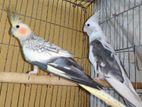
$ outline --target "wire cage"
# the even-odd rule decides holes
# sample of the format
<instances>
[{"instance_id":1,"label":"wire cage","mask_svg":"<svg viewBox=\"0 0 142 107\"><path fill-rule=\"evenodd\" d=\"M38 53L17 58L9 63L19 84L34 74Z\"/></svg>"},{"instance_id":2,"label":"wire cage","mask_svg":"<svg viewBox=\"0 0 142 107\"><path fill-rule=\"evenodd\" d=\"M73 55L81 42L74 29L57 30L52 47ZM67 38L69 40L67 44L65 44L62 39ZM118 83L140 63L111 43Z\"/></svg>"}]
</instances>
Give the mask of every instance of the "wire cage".
<instances>
[{"instance_id":1,"label":"wire cage","mask_svg":"<svg viewBox=\"0 0 142 107\"><path fill-rule=\"evenodd\" d=\"M24 61L22 56L21 51L19 44L16 39L12 37L9 33L10 25L7 16L7 9L13 9L21 18L26 23L31 27L34 32L50 42L55 44L69 51L74 54L75 58L79 64L83 66L86 72L86 73L90 74L90 66L89 62L87 58L87 46L84 44L87 44L87 37L83 36L82 29L84 23L88 16L92 15L92 4L88 5L86 12L79 6L73 6L73 4L64 0L0 0L0 60L0 107L90 107L90 95L85 91L81 89L72 83L62 80L60 77L48 76L46 72L40 71L39 76L32 76L29 81L26 72L31 70L31 65Z\"/></svg>"},{"instance_id":2,"label":"wire cage","mask_svg":"<svg viewBox=\"0 0 142 107\"><path fill-rule=\"evenodd\" d=\"M106 36L107 36L108 40L112 45L116 51L123 65L127 72L128 76L133 83L135 83L134 85L137 92L140 96L142 99L141 95L142 95L141 85L142 79L142 65L141 67L142 61L142 46L142 37L141 39L142 33L142 7L142 0L95 0L95 12L100 11L99 18L99 22ZM100 107L104 107L108 106L106 105L96 98L92 96L91 101L91 107L95 107L93 106ZM113 90L111 89L107 89L106 91L119 100L123 102L122 98Z\"/></svg>"},{"instance_id":3,"label":"wire cage","mask_svg":"<svg viewBox=\"0 0 142 107\"><path fill-rule=\"evenodd\" d=\"M141 9L142 1L138 0L0 0L0 66L0 107L91 107L108 107L103 102L93 96L92 95L90 99L90 94L85 91L72 82L63 79L59 77L50 76L45 72L41 71L37 76L32 76L29 81L27 71L31 70L31 65L24 61L19 44L16 39L11 36L9 32L10 26L7 16L7 9L11 8L31 27L34 32L42 37L48 41L57 45L71 52L75 56L75 60L83 67L87 74L91 74L91 66L88 60L88 37L84 35L82 30L84 23L87 19L90 16L96 11L101 10L99 18L101 26L106 35L118 54L127 72L129 77L133 82L138 93L141 94L141 87L142 89L141 81L142 71L141 64L142 60L141 55L141 45L142 41L141 34L142 29L141 24L141 19L142 13ZM111 89L107 89L106 91L119 100L123 102L121 97Z\"/></svg>"}]
</instances>

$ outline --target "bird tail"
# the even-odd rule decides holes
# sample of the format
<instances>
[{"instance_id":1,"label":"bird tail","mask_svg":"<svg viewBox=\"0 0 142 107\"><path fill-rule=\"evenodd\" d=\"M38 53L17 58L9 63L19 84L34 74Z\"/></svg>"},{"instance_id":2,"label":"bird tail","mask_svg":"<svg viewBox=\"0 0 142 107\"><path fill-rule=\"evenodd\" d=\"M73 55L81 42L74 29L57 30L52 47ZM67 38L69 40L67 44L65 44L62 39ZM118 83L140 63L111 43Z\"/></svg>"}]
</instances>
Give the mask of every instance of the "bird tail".
<instances>
[{"instance_id":1,"label":"bird tail","mask_svg":"<svg viewBox=\"0 0 142 107\"><path fill-rule=\"evenodd\" d=\"M61 62L57 64L59 65L56 65L57 61L56 59L56 63L51 63L49 64L48 62L48 65L37 62L31 62L36 65L37 65L44 70L47 70L55 74L56 75L58 75L65 78L76 82L83 88L95 96L102 100L107 104L112 106L113 107L126 107L123 104L118 101L102 90L101 91L101 86L97 83L91 79L86 75L84 74L86 73L82 72L80 67L73 62L72 62L68 59L64 59L64 62L62 57L61 61L58 62ZM69 66L65 65L65 60L67 64L71 64L72 65L69 69ZM65 68L58 64L62 64L64 63Z\"/></svg>"},{"instance_id":2,"label":"bird tail","mask_svg":"<svg viewBox=\"0 0 142 107\"><path fill-rule=\"evenodd\" d=\"M99 90L85 85L81 84L79 84L80 86L89 92L94 95L98 98L104 101L104 102L112 107L127 107L125 105L118 101L108 94L102 90Z\"/></svg>"},{"instance_id":3,"label":"bird tail","mask_svg":"<svg viewBox=\"0 0 142 107\"><path fill-rule=\"evenodd\" d=\"M125 105L128 107L136 107L134 105L124 98L122 97Z\"/></svg>"},{"instance_id":4,"label":"bird tail","mask_svg":"<svg viewBox=\"0 0 142 107\"><path fill-rule=\"evenodd\" d=\"M119 91L122 89L117 88L114 90L117 90L121 96L122 96L128 100L130 102L137 107L142 107L142 102L139 96L136 92L132 85L130 80L128 79L127 74L123 66L117 56L116 55L114 56L116 60L119 65L122 72L123 77L125 78L124 85L123 84L119 84L118 82L120 88L122 85L123 89L122 87L123 91ZM115 79L111 80L112 81L114 82L110 85L112 85L113 88L113 83L114 83ZM110 82L109 77L108 79L107 77L107 82L108 80L110 84ZM125 89L126 92L124 92ZM116 87L115 85L114 89L115 87Z\"/></svg>"},{"instance_id":5,"label":"bird tail","mask_svg":"<svg viewBox=\"0 0 142 107\"><path fill-rule=\"evenodd\" d=\"M131 103L137 107L142 107L142 103L140 97L139 99L138 95L134 95L136 94L128 87L124 84L123 84L114 78L112 77L110 78L106 78L107 81L110 85L111 83L111 85L119 94L125 98Z\"/></svg>"}]
</instances>

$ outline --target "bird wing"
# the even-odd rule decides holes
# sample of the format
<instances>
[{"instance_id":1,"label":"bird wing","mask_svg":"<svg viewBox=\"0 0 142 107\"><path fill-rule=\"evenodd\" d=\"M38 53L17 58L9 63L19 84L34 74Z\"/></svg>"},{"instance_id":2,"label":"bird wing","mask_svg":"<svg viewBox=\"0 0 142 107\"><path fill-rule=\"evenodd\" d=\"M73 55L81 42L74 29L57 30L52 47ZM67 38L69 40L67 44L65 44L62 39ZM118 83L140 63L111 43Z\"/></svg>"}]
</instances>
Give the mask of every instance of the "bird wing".
<instances>
[{"instance_id":1,"label":"bird wing","mask_svg":"<svg viewBox=\"0 0 142 107\"><path fill-rule=\"evenodd\" d=\"M37 48L38 48L43 52L45 52L50 51L58 54L59 52L61 55L65 55L66 57L67 54L71 56L72 56L72 54L60 47L54 44L49 42L38 36L33 36L34 39L33 39L35 43L34 42L34 47Z\"/></svg>"},{"instance_id":2,"label":"bird wing","mask_svg":"<svg viewBox=\"0 0 142 107\"><path fill-rule=\"evenodd\" d=\"M130 81L126 75L125 72L125 70L120 62L120 61L116 55L117 54L112 54L111 48L109 51L109 47L105 48L101 41L97 40L95 40L90 44L93 46L93 50L92 51L95 57L96 57L96 61L102 73L103 72L105 74L105 78L112 87L121 95L133 104L137 106L135 107L141 107L136 105L138 105L142 104L141 100L140 99L134 89Z\"/></svg>"},{"instance_id":3,"label":"bird wing","mask_svg":"<svg viewBox=\"0 0 142 107\"><path fill-rule=\"evenodd\" d=\"M124 77L123 79L122 73L115 59L114 60L114 55L113 57L112 52L107 49L104 48L102 44L99 40L94 40L90 45L92 46L92 50L91 51L93 54L95 58L93 59L95 59L97 64L101 69L102 72L102 68L103 70L104 68L103 73L107 74L110 73L115 77L121 82L124 82Z\"/></svg>"},{"instance_id":4,"label":"bird wing","mask_svg":"<svg viewBox=\"0 0 142 107\"><path fill-rule=\"evenodd\" d=\"M83 88L89 92L105 102L107 104L113 107L126 107L123 104L118 101L108 94L102 90L102 86L94 81L87 75L83 72L83 69L71 58L62 57L55 59L50 62L47 64L42 63L38 62L33 62L31 63L40 67L40 68L46 71L47 70L52 73L56 75L60 76L66 79L68 79L77 83Z\"/></svg>"},{"instance_id":5,"label":"bird wing","mask_svg":"<svg viewBox=\"0 0 142 107\"><path fill-rule=\"evenodd\" d=\"M71 58L61 57L57 57L59 58L56 58L47 63L47 64L39 62L33 62L31 63L40 67L40 68L44 70L48 70L50 72L54 74L65 78L76 82L82 84L92 87L99 89L102 89L102 86L99 84L93 81L88 75L84 73L83 69Z\"/></svg>"},{"instance_id":6,"label":"bird wing","mask_svg":"<svg viewBox=\"0 0 142 107\"><path fill-rule=\"evenodd\" d=\"M48 55L49 60L46 63L41 61L42 60L36 61L31 61L32 64L37 66L45 71L47 71L47 70L52 73L56 75L60 76L66 79L68 79L77 83L82 87L97 97L101 99L109 105L111 105L117 107L124 107L121 103L113 98L108 94L101 90L102 88L102 86L94 81L87 75L86 75L81 67L77 64L75 60L74 60L70 57L62 57L58 51L56 51L56 46L54 45L53 44L50 48L47 43L48 42L45 42L46 46L44 46L42 43L42 46L47 47L43 51L42 53L48 53L49 57ZM52 59L53 54L59 54L55 56L57 57L53 57ZM40 56L44 58L43 54ZM57 49L58 49L60 50L61 49L57 47ZM47 57L46 55L45 58ZM43 41L42 39L41 41ZM40 44L39 46L41 46ZM36 47L38 47L37 45ZM55 47L55 51L54 49ZM49 53L50 51L50 55ZM38 55L37 56L38 58ZM97 90L98 89L100 90Z\"/></svg>"},{"instance_id":7,"label":"bird wing","mask_svg":"<svg viewBox=\"0 0 142 107\"><path fill-rule=\"evenodd\" d=\"M35 36L33 36L28 40L25 41L23 46L23 50L26 60L31 61L29 62L33 61L37 61L40 62L45 63L52 59L59 57L73 57L72 54L65 50L55 45L50 43L39 37L34 35Z\"/></svg>"}]
</instances>

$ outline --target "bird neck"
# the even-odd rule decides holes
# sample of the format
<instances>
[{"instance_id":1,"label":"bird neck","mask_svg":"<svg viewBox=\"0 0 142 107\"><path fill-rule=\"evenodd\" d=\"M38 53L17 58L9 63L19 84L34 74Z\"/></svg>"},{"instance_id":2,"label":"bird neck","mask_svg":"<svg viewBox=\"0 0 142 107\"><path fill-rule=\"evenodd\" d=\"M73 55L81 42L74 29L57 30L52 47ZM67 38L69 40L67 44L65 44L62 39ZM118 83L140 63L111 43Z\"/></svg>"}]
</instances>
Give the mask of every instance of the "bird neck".
<instances>
[{"instance_id":1,"label":"bird neck","mask_svg":"<svg viewBox=\"0 0 142 107\"><path fill-rule=\"evenodd\" d=\"M31 34L25 38L21 39L19 39L22 46L22 44L23 44L28 40L32 39L33 37L33 35Z\"/></svg>"},{"instance_id":2,"label":"bird neck","mask_svg":"<svg viewBox=\"0 0 142 107\"><path fill-rule=\"evenodd\" d=\"M92 32L89 36L89 41L90 43L95 40L104 41L108 42L107 41L107 40L103 32Z\"/></svg>"}]
</instances>

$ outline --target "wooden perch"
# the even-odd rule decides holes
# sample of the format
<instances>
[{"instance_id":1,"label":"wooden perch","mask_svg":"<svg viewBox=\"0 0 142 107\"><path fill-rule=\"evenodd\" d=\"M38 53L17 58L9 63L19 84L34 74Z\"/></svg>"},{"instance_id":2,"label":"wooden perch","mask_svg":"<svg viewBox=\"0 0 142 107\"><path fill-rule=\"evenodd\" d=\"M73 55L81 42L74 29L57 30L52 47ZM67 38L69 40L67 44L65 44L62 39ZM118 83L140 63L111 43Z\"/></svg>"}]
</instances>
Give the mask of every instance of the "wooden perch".
<instances>
[{"instance_id":1,"label":"wooden perch","mask_svg":"<svg viewBox=\"0 0 142 107\"><path fill-rule=\"evenodd\" d=\"M29 79L29 75L25 73L21 73L7 72L0 72L0 82L11 83L16 83L31 84L36 84L51 85L57 85L72 86L78 86L75 83L65 79L55 76L41 75L43 76L32 75ZM102 80L94 80L97 82L101 84L105 87L110 88L110 86L106 81ZM142 83L140 82L136 82L138 83L132 83L134 87L138 89L142 89Z\"/></svg>"},{"instance_id":2,"label":"wooden perch","mask_svg":"<svg viewBox=\"0 0 142 107\"><path fill-rule=\"evenodd\" d=\"M77 86L75 83L71 82L68 80L66 80L62 78L56 76L52 76L44 75L40 76L34 75L30 76L30 77L29 79L29 75L25 73L21 73L7 72L0 72L0 82L11 83L17 83L32 84L36 84L51 85L62 85L73 86Z\"/></svg>"}]
</instances>

